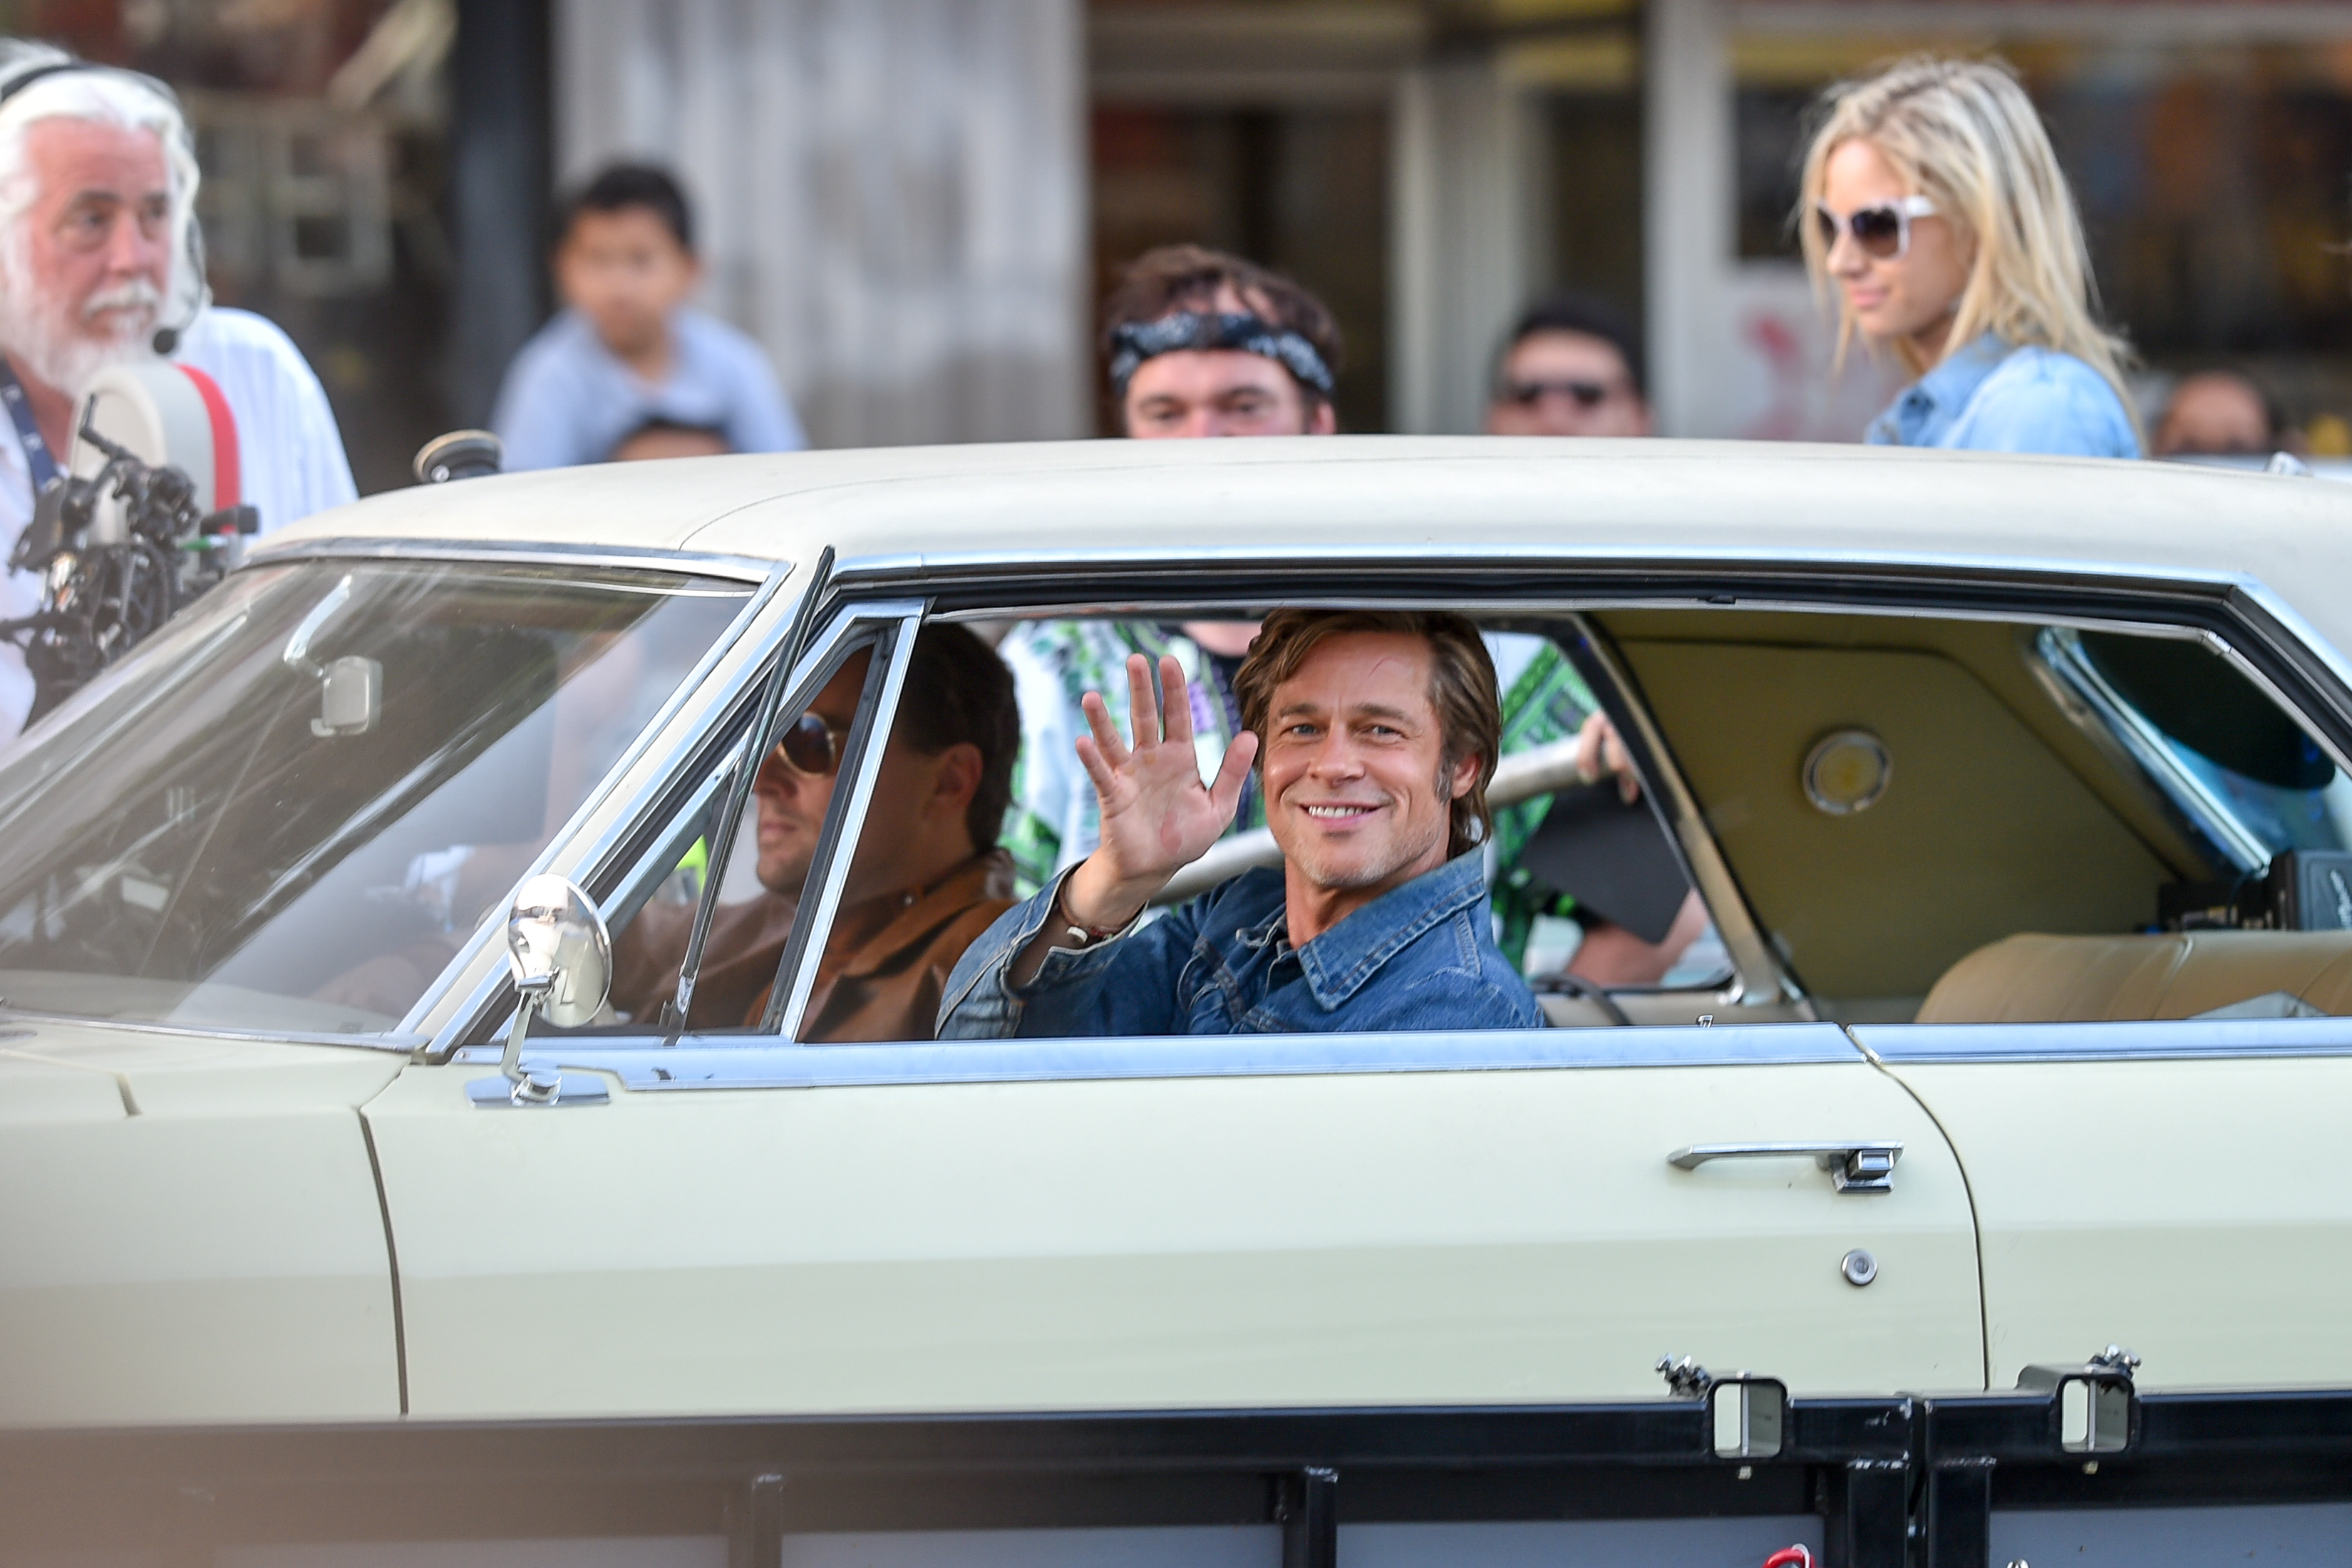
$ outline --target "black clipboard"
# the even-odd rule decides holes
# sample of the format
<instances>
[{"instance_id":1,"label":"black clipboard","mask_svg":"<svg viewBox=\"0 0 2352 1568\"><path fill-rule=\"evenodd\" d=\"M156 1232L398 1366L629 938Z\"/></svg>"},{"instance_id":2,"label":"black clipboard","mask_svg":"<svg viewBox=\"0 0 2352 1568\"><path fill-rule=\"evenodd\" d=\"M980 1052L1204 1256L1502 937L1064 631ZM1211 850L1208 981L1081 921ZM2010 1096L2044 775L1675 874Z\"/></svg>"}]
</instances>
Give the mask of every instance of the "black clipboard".
<instances>
[{"instance_id":1,"label":"black clipboard","mask_svg":"<svg viewBox=\"0 0 2352 1568\"><path fill-rule=\"evenodd\" d=\"M1543 822L1520 851L1517 863L1543 886L1573 898L1580 906L1654 944L1666 938L1690 889L1663 827L1645 799L1625 804L1613 779L1591 784L1577 784L1555 793Z\"/></svg>"}]
</instances>

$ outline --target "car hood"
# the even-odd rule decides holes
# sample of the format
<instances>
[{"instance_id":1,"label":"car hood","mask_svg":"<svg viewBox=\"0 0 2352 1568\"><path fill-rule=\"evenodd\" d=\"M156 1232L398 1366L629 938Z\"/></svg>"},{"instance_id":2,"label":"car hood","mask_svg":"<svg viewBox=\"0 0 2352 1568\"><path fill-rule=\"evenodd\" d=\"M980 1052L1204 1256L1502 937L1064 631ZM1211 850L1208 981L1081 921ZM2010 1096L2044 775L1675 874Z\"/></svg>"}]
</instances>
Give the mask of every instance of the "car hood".
<instances>
[{"instance_id":1,"label":"car hood","mask_svg":"<svg viewBox=\"0 0 2352 1568\"><path fill-rule=\"evenodd\" d=\"M161 1115L239 1114L362 1104L394 1079L407 1058L404 1054L377 1048L234 1037L0 1014L0 1125Z\"/></svg>"}]
</instances>

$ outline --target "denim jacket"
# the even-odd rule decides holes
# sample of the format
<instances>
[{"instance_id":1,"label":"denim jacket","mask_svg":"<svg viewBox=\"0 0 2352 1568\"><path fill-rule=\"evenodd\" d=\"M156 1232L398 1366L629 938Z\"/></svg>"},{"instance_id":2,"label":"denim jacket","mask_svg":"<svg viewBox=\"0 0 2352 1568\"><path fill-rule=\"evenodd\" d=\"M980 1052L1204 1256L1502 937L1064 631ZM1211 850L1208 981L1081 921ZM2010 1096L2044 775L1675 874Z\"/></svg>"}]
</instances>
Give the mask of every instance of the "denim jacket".
<instances>
[{"instance_id":1,"label":"denim jacket","mask_svg":"<svg viewBox=\"0 0 2352 1568\"><path fill-rule=\"evenodd\" d=\"M1003 916L966 952L948 982L938 1037L1077 1037L1541 1027L1544 1017L1531 993L1496 947L1480 852L1474 849L1378 898L1297 949L1287 941L1284 872L1268 868L1245 872L1129 934L1079 951L1052 949L1029 986L1011 986L1008 967L1051 917L1061 878Z\"/></svg>"},{"instance_id":2,"label":"denim jacket","mask_svg":"<svg viewBox=\"0 0 2352 1568\"><path fill-rule=\"evenodd\" d=\"M2128 414L2113 387L2084 362L2070 354L2033 346L2013 348L1990 332L1954 352L1904 392L1870 424L1865 438L1870 444L2113 458L2139 458L2141 450Z\"/></svg>"}]
</instances>

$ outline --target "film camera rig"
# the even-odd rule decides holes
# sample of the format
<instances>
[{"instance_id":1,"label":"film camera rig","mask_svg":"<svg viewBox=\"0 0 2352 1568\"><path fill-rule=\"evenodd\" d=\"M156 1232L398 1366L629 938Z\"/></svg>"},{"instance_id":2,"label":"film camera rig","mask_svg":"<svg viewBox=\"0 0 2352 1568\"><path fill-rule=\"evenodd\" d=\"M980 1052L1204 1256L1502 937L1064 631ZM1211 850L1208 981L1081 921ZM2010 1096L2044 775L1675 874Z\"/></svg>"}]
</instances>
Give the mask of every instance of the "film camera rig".
<instances>
[{"instance_id":1,"label":"film camera rig","mask_svg":"<svg viewBox=\"0 0 2352 1568\"><path fill-rule=\"evenodd\" d=\"M240 556L243 539L257 531L258 513L252 505L233 505L207 513L200 511L196 482L179 466L149 463L94 427L95 396L83 410L78 438L105 459L95 475L62 475L37 497L34 516L8 560L9 570L38 572L42 580L40 607L34 615L0 623L0 637L20 645L37 689L29 719L42 717L221 579Z\"/></svg>"}]
</instances>

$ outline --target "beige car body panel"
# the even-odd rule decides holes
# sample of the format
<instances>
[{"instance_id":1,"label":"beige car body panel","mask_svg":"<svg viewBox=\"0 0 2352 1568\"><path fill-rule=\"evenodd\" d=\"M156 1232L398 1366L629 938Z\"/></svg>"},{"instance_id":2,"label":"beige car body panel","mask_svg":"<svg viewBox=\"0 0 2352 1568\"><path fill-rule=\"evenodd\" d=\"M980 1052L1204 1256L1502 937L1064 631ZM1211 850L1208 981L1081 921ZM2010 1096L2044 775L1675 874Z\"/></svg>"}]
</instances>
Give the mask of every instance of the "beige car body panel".
<instances>
[{"instance_id":1,"label":"beige car body panel","mask_svg":"<svg viewBox=\"0 0 2352 1568\"><path fill-rule=\"evenodd\" d=\"M483 1066L412 1067L368 1109L400 1252L412 1413L422 1417L1544 1402L1659 1396L1662 1353L1769 1373L1802 1394L1982 1386L1973 1233L1960 1173L1931 1121L1860 1057L1815 1065L1416 1072L634 1092L614 1083L611 1103L541 1112L482 1111L464 1093ZM1812 1161L1792 1157L1671 1167L1669 1152L1696 1142L1893 1137L1906 1145L1890 1195L1840 1194ZM1858 1289L1839 1270L1853 1247L1878 1256L1880 1279ZM507 1324L548 1353L506 1353Z\"/></svg>"},{"instance_id":2,"label":"beige car body panel","mask_svg":"<svg viewBox=\"0 0 2352 1568\"><path fill-rule=\"evenodd\" d=\"M343 1420L395 1416L401 1408L388 1240L357 1107L398 1074L400 1055L362 1048L246 1041L46 1022L0 1038L0 1426Z\"/></svg>"},{"instance_id":3,"label":"beige car body panel","mask_svg":"<svg viewBox=\"0 0 2352 1568\"><path fill-rule=\"evenodd\" d=\"M1890 1069L1932 1107L1966 1169L1980 1227L1991 1387L2011 1388L2024 1365L2076 1363L2115 1342L2141 1355L2143 1389L2352 1386L2352 1187L2343 1180L2343 1150L2352 1121L2352 1046L2336 1056L2157 1060L1890 1063ZM2020 1026L2059 1046L2084 1026ZM1865 1043L1886 1031L1857 1028Z\"/></svg>"}]
</instances>

